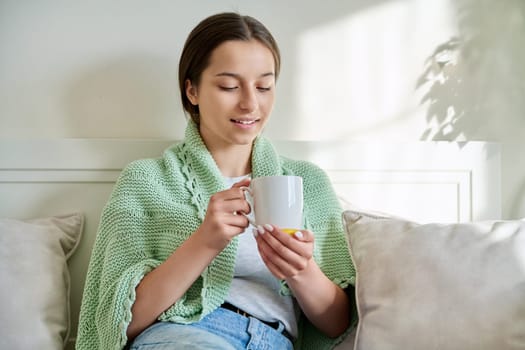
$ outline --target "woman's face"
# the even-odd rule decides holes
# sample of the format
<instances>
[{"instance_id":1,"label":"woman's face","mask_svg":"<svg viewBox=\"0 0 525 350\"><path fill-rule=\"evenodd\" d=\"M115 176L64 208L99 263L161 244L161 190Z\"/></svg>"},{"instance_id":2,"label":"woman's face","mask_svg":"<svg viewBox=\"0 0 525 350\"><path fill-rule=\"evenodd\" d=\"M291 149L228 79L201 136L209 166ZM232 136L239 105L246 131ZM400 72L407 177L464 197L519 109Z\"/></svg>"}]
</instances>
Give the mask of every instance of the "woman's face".
<instances>
[{"instance_id":1,"label":"woman's face","mask_svg":"<svg viewBox=\"0 0 525 350\"><path fill-rule=\"evenodd\" d=\"M223 148L233 145L251 145L255 137L260 133L267 121L274 105L275 75L275 65L272 53L267 47L255 40L249 41L227 41L218 46L212 53L208 67L202 73L199 86L194 86L187 80L186 85L186 93L192 104L198 105L200 114L200 132L203 139L209 149Z\"/></svg>"}]
</instances>

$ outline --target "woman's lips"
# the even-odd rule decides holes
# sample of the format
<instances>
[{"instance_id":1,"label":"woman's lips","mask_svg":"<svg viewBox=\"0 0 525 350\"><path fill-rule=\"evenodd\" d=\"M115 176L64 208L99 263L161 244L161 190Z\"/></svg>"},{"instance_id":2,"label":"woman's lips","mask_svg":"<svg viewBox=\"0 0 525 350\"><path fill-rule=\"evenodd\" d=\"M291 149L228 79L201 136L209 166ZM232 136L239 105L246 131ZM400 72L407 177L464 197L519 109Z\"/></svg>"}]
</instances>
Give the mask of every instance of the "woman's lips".
<instances>
[{"instance_id":1,"label":"woman's lips","mask_svg":"<svg viewBox=\"0 0 525 350\"><path fill-rule=\"evenodd\" d=\"M246 129L250 128L256 124L259 120L260 119L241 120L243 119L230 119L230 121L234 123L236 125L242 128L246 128Z\"/></svg>"},{"instance_id":2,"label":"woman's lips","mask_svg":"<svg viewBox=\"0 0 525 350\"><path fill-rule=\"evenodd\" d=\"M243 120L231 119L232 122L244 125L251 125L258 121L258 119L252 120Z\"/></svg>"}]
</instances>

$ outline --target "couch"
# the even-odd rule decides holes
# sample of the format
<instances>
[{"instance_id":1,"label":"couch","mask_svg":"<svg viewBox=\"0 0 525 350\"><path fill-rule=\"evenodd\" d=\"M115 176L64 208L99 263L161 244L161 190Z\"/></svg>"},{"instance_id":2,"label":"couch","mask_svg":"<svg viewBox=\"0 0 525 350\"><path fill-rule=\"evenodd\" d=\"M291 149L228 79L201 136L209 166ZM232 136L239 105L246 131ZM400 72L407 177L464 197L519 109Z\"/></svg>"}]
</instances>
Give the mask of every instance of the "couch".
<instances>
[{"instance_id":1,"label":"couch","mask_svg":"<svg viewBox=\"0 0 525 350\"><path fill-rule=\"evenodd\" d=\"M501 214L498 146L485 143L458 144L454 143L412 143L400 145L308 142L278 142L278 148L286 155L313 161L328 171L346 209L342 218L357 271L356 298L360 319L358 327L337 349L373 350L378 349L525 349L525 223L521 220L498 220ZM0 278L1 282L0 349L73 349L85 274L101 211L123 166L133 159L159 155L172 141L152 140L0 140Z\"/></svg>"}]
</instances>

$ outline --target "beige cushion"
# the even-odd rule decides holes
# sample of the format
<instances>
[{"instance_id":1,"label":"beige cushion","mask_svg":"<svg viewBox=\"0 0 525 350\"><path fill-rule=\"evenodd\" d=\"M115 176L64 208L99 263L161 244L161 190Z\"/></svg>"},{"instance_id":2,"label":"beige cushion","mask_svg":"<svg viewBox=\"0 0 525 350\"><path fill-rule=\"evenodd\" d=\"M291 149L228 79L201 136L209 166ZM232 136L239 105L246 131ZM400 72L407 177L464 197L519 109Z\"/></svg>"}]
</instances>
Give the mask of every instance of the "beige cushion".
<instances>
[{"instance_id":1,"label":"beige cushion","mask_svg":"<svg viewBox=\"0 0 525 350\"><path fill-rule=\"evenodd\" d=\"M433 224L421 225L400 219L373 217L351 211L345 211L344 218L352 256L357 270L356 295L360 320L356 334L355 350L418 349L474 350L515 349L525 349L525 221L484 222L460 224Z\"/></svg>"},{"instance_id":2,"label":"beige cushion","mask_svg":"<svg viewBox=\"0 0 525 350\"><path fill-rule=\"evenodd\" d=\"M83 224L83 217L80 213L30 220L0 219L0 327L1 331L0 342L0 349L63 349L69 335L69 294L70 284L67 260L73 253L79 241Z\"/></svg>"}]
</instances>

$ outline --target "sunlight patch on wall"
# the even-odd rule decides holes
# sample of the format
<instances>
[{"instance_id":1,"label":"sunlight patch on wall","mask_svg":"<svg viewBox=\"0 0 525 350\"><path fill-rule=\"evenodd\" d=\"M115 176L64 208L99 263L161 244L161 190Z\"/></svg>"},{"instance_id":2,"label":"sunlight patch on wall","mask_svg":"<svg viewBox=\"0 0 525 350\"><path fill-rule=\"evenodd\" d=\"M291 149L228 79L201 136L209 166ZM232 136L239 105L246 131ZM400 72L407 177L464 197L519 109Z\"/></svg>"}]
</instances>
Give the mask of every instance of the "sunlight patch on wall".
<instances>
[{"instance_id":1,"label":"sunlight patch on wall","mask_svg":"<svg viewBox=\"0 0 525 350\"><path fill-rule=\"evenodd\" d=\"M310 138L315 137L328 139L350 137L357 139L390 129L401 119L412 117L417 111L419 101L414 92L415 81L423 68L423 62L436 41L450 34L448 1L437 1L430 4L421 0L387 2L350 15L302 33L298 40L296 87L297 85L296 108L303 121L299 134Z\"/></svg>"}]
</instances>

